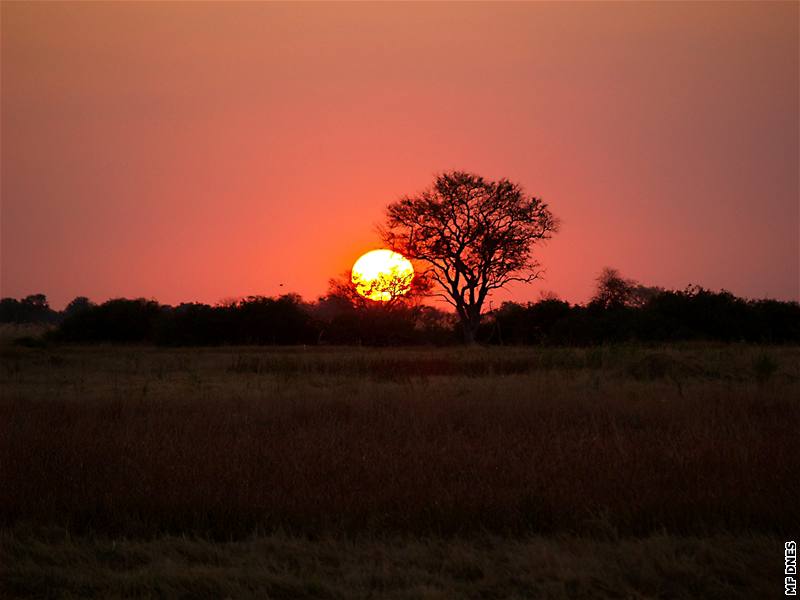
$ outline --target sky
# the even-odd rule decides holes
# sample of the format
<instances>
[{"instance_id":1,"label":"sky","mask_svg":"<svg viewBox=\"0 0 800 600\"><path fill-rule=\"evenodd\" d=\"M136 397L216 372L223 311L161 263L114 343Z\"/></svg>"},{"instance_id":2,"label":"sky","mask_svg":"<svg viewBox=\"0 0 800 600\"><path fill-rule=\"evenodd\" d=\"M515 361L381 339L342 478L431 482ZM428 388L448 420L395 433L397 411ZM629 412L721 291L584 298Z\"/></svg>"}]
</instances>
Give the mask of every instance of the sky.
<instances>
[{"instance_id":1,"label":"sky","mask_svg":"<svg viewBox=\"0 0 800 600\"><path fill-rule=\"evenodd\" d=\"M460 168L492 179L507 177L548 203L562 223L561 232L535 253L545 270L544 279L497 293L492 302L535 300L546 290L574 303L588 300L600 270L608 265L643 283L677 289L693 284L755 298L800 299L800 2L395 3L95 2L41 3L2 2L0 157L0 296L20 297L42 291L57 309L79 294L98 302L114 297L147 297L171 304L293 291L313 300L363 252L381 246L376 230L388 203L426 188L439 172Z\"/></svg>"}]
</instances>

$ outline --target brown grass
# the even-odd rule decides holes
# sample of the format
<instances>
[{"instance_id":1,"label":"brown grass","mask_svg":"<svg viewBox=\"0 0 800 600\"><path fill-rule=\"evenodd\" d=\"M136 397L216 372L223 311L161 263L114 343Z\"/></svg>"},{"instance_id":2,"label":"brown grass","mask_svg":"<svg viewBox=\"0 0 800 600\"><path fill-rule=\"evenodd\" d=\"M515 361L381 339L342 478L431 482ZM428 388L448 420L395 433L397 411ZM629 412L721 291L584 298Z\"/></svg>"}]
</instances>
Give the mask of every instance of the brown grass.
<instances>
[{"instance_id":1,"label":"brown grass","mask_svg":"<svg viewBox=\"0 0 800 600\"><path fill-rule=\"evenodd\" d=\"M798 531L796 434L800 412L800 350L738 346L691 346L651 349L627 346L598 349L502 349L448 350L294 349L4 348L0 373L0 522L6 527L45 525L109 535L152 535L189 532L220 539L279 529L303 535L380 533L469 535L486 532L520 535L560 532L610 539L629 535L755 532L781 534ZM765 377L764 356L775 365Z\"/></svg>"},{"instance_id":2,"label":"brown grass","mask_svg":"<svg viewBox=\"0 0 800 600\"><path fill-rule=\"evenodd\" d=\"M226 542L170 536L146 540L72 537L52 534L35 536L7 532L0 535L0 595L4 598L225 598L441 599L456 598L525 598L591 600L610 598L693 600L701 598L727 600L781 597L782 540L764 536L717 536L703 538L656 535L640 539L602 540L569 536L510 538L487 535L450 539L435 537L361 536L356 539L324 538L316 540L279 534Z\"/></svg>"},{"instance_id":3,"label":"brown grass","mask_svg":"<svg viewBox=\"0 0 800 600\"><path fill-rule=\"evenodd\" d=\"M41 343L41 337L48 332L54 329L54 325L31 323L0 323L0 344L7 345L18 343L26 344L31 342L35 343Z\"/></svg>"}]
</instances>

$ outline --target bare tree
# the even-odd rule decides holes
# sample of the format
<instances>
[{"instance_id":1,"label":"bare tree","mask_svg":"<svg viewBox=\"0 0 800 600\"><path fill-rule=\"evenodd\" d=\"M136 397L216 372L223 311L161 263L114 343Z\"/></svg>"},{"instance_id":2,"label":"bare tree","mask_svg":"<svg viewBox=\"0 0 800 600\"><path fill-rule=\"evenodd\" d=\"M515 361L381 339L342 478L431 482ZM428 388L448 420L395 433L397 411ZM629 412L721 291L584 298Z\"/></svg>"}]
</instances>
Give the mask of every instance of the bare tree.
<instances>
[{"instance_id":1,"label":"bare tree","mask_svg":"<svg viewBox=\"0 0 800 600\"><path fill-rule=\"evenodd\" d=\"M488 293L512 282L530 282L539 276L539 263L533 259L532 248L536 242L549 238L557 229L557 222L542 199L526 195L521 186L505 179L490 181L471 173L455 171L439 175L432 186L418 195L402 198L388 206L386 225L381 231L385 244L410 258L425 263L428 267L425 272L440 288L439 295L454 307L461 322L465 343L473 343L481 319L482 308Z\"/></svg>"}]
</instances>

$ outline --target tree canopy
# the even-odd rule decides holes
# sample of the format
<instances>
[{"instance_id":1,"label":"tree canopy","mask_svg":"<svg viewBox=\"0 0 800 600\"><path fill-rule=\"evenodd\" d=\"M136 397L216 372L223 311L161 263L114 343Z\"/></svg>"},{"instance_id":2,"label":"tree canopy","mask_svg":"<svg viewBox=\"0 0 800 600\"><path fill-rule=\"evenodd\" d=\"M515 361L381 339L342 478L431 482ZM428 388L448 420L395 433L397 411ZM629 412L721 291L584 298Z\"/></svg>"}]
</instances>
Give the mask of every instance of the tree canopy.
<instances>
[{"instance_id":1,"label":"tree canopy","mask_svg":"<svg viewBox=\"0 0 800 600\"><path fill-rule=\"evenodd\" d=\"M386 224L381 230L384 241L391 248L427 266L426 274L439 286L439 295L454 307L461 323L465 341L473 343L482 315L482 308L489 293L514 281L529 282L540 276L539 265L533 254L533 245L551 236L557 229L557 221L542 199L526 194L521 186L506 179L491 181L472 173L454 171L438 175L432 186L415 196L406 196L388 206Z\"/></svg>"}]
</instances>

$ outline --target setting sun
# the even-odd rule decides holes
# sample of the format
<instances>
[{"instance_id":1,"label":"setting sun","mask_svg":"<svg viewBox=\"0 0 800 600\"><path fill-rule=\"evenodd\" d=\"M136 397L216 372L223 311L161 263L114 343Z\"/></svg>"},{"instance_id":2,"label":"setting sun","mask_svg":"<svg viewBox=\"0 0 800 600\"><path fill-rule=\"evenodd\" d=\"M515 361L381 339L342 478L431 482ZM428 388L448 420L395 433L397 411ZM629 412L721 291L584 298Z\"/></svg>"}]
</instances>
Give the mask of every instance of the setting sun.
<instances>
[{"instance_id":1,"label":"setting sun","mask_svg":"<svg viewBox=\"0 0 800 600\"><path fill-rule=\"evenodd\" d=\"M409 291L414 274L414 270L410 261L400 254L387 249L377 249L364 254L354 264L352 270L352 281L358 293L362 296L370 300L387 302Z\"/></svg>"}]
</instances>

